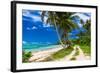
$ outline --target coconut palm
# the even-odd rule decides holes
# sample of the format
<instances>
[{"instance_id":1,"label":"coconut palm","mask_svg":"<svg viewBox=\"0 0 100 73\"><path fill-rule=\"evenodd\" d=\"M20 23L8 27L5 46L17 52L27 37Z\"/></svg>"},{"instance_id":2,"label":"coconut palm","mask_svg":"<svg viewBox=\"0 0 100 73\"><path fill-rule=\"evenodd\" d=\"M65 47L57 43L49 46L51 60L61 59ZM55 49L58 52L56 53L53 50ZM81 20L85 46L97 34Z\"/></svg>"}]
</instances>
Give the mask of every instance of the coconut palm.
<instances>
[{"instance_id":1,"label":"coconut palm","mask_svg":"<svg viewBox=\"0 0 100 73\"><path fill-rule=\"evenodd\" d=\"M87 31L83 32L82 31L78 34L80 41L81 45L82 43L88 45L90 45L91 37L91 27L90 29L91 25L91 20L90 19L88 20L85 22L84 21L83 28Z\"/></svg>"},{"instance_id":2,"label":"coconut palm","mask_svg":"<svg viewBox=\"0 0 100 73\"><path fill-rule=\"evenodd\" d=\"M74 23L73 19L75 18L79 18L79 17L75 15L76 16L72 16L76 13L72 12L55 12L47 11L43 11L41 15L42 20L43 22L46 15L48 18L46 22L48 25L48 23L55 26L55 27L57 34L59 40L62 46L65 48L66 41L68 41L68 32L71 32L69 31L74 30L72 29L77 27L78 26ZM68 44L68 43L67 42L67 44Z\"/></svg>"},{"instance_id":3,"label":"coconut palm","mask_svg":"<svg viewBox=\"0 0 100 73\"><path fill-rule=\"evenodd\" d=\"M59 15L60 20L59 21L60 21L59 30L61 30L62 31L62 35L61 35L62 40L65 44L70 44L70 41L68 40L68 34L72 30L78 27L78 26L75 24L75 22L72 20L76 18L79 18L78 16L75 15L74 17L74 15L75 13L74 12L67 12L66 13L64 12L62 15ZM59 13L60 14L60 13ZM62 19L62 20L61 19ZM61 21L60 20L61 20Z\"/></svg>"},{"instance_id":4,"label":"coconut palm","mask_svg":"<svg viewBox=\"0 0 100 73\"><path fill-rule=\"evenodd\" d=\"M91 31L91 20L90 19L86 21L86 22L83 26L87 31L89 34Z\"/></svg>"},{"instance_id":5,"label":"coconut palm","mask_svg":"<svg viewBox=\"0 0 100 73\"><path fill-rule=\"evenodd\" d=\"M48 18L46 22L47 25L48 23L55 26L55 27L57 34L58 38L60 42L63 47L65 46L62 41L59 34L58 29L58 25L57 27L58 20L55 12L49 12L43 11L41 15L42 22L43 20L44 22L44 18L46 15ZM47 14L48 14L49 15L47 15Z\"/></svg>"}]
</instances>

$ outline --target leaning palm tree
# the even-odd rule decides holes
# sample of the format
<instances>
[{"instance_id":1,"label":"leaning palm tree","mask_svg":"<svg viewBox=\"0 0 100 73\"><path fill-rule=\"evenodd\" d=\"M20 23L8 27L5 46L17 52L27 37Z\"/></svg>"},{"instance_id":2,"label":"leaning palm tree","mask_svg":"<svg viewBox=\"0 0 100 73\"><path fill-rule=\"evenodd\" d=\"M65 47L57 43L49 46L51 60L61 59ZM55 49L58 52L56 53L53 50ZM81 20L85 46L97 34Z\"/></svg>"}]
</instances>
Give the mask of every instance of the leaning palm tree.
<instances>
[{"instance_id":1,"label":"leaning palm tree","mask_svg":"<svg viewBox=\"0 0 100 73\"><path fill-rule=\"evenodd\" d=\"M78 18L79 20L79 17L75 15L74 17L75 12L66 12L65 14L65 12L61 14L59 12L59 16L60 20L59 18L60 23L59 26L59 30L63 31L62 32L61 38L65 45L66 44L70 44L70 42L68 38L68 33L72 30L78 27L77 23L76 25L75 22L74 23L73 19Z\"/></svg>"},{"instance_id":2,"label":"leaning palm tree","mask_svg":"<svg viewBox=\"0 0 100 73\"><path fill-rule=\"evenodd\" d=\"M41 15L42 21L44 21L44 17L47 16L48 18L46 22L47 25L48 23L55 26L55 27L57 34L58 38L60 42L63 47L65 46L62 41L59 34L57 23L58 23L57 16L55 12L51 12L47 11L49 12L43 11Z\"/></svg>"},{"instance_id":3,"label":"leaning palm tree","mask_svg":"<svg viewBox=\"0 0 100 73\"><path fill-rule=\"evenodd\" d=\"M68 32L71 32L69 31L74 30L72 29L77 27L78 26L74 23L73 19L76 18L80 18L78 16L74 16L72 15L76 13L72 12L55 12L47 11L43 11L41 15L42 21L44 21L44 17L47 16L48 18L46 22L48 25L48 23L55 26L55 27L57 34L58 38L60 42L64 49L66 45L65 46L66 42L67 40L68 42ZM67 38L67 39L66 40L66 38ZM68 44L68 43L67 42L67 44Z\"/></svg>"}]
</instances>

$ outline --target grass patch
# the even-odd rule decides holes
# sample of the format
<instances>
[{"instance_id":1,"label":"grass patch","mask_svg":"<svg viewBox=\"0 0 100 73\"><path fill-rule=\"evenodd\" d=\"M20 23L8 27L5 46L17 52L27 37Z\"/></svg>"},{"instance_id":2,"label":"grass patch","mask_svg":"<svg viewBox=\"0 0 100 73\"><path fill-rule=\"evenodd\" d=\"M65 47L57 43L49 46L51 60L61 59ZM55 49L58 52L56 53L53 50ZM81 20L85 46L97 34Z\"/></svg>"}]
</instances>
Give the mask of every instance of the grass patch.
<instances>
[{"instance_id":1,"label":"grass patch","mask_svg":"<svg viewBox=\"0 0 100 73\"><path fill-rule=\"evenodd\" d=\"M67 55L68 55L73 51L73 47L71 46L68 47L63 49L62 49L58 51L51 55L53 56L51 56L54 60L59 59L60 59L66 56Z\"/></svg>"},{"instance_id":2,"label":"grass patch","mask_svg":"<svg viewBox=\"0 0 100 73\"><path fill-rule=\"evenodd\" d=\"M22 62L24 63L28 63L28 59L32 56L32 52L27 52L23 51L22 56Z\"/></svg>"},{"instance_id":3,"label":"grass patch","mask_svg":"<svg viewBox=\"0 0 100 73\"><path fill-rule=\"evenodd\" d=\"M79 50L77 48L76 51L74 55L74 56L78 56L79 54Z\"/></svg>"},{"instance_id":4,"label":"grass patch","mask_svg":"<svg viewBox=\"0 0 100 73\"><path fill-rule=\"evenodd\" d=\"M50 57L48 57L46 58L41 62L53 61L54 60Z\"/></svg>"},{"instance_id":5,"label":"grass patch","mask_svg":"<svg viewBox=\"0 0 100 73\"><path fill-rule=\"evenodd\" d=\"M84 54L90 56L91 54L91 47L86 45L80 45L80 48L83 50Z\"/></svg>"},{"instance_id":6,"label":"grass patch","mask_svg":"<svg viewBox=\"0 0 100 73\"><path fill-rule=\"evenodd\" d=\"M73 57L69 60L77 60L75 59L77 58Z\"/></svg>"}]
</instances>

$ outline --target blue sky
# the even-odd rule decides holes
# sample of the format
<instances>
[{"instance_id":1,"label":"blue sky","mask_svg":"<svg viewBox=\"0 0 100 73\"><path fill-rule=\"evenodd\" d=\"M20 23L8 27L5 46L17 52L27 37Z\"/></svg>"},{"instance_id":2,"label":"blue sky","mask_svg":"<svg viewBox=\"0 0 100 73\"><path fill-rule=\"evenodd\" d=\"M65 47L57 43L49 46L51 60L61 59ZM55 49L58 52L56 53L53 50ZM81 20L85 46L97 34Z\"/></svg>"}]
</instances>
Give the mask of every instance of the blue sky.
<instances>
[{"instance_id":1,"label":"blue sky","mask_svg":"<svg viewBox=\"0 0 100 73\"><path fill-rule=\"evenodd\" d=\"M41 16L41 11L31 10L27 10L23 9L22 14L22 27L23 25L22 30L23 38L22 36L23 40L22 38L23 42L23 44L29 43L38 44L38 43L43 44L52 44L57 42L58 40L57 34L53 26L50 26L50 24L46 24L46 20L47 18L46 16L44 22L42 22L41 18L40 14ZM90 13L76 13L76 15L80 16L84 21L85 23L87 19L90 19L90 15L91 17ZM80 31L76 30L74 30L69 34L72 34L72 36L76 36L74 35L76 34ZM79 26L81 29L82 25L78 22L80 21L76 20L75 21Z\"/></svg>"}]
</instances>

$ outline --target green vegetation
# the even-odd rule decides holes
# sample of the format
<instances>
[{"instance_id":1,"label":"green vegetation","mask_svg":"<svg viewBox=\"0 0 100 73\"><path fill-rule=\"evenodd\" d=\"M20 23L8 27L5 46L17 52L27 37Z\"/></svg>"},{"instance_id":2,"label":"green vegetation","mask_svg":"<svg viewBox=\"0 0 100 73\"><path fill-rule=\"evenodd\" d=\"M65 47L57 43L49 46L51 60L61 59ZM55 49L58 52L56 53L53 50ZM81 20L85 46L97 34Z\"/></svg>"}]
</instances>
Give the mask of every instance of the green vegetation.
<instances>
[{"instance_id":1,"label":"green vegetation","mask_svg":"<svg viewBox=\"0 0 100 73\"><path fill-rule=\"evenodd\" d=\"M91 56L91 48L90 41L83 37L82 39L75 40L71 41L75 44L73 45L79 45L82 50L83 51L85 55L87 55ZM77 56L78 52L78 50L76 53Z\"/></svg>"},{"instance_id":2,"label":"green vegetation","mask_svg":"<svg viewBox=\"0 0 100 73\"><path fill-rule=\"evenodd\" d=\"M69 60L77 60L75 59L77 58L73 57Z\"/></svg>"},{"instance_id":3,"label":"green vegetation","mask_svg":"<svg viewBox=\"0 0 100 73\"><path fill-rule=\"evenodd\" d=\"M77 48L75 53L74 57L75 56L79 55L79 50Z\"/></svg>"},{"instance_id":4,"label":"green vegetation","mask_svg":"<svg viewBox=\"0 0 100 73\"><path fill-rule=\"evenodd\" d=\"M90 57L91 53L91 20L87 20L85 24L84 22L83 28L84 27L85 30L86 28L86 32L84 33L79 34L79 38L80 36L79 40L80 40L79 44L85 55L89 55Z\"/></svg>"},{"instance_id":5,"label":"green vegetation","mask_svg":"<svg viewBox=\"0 0 100 73\"><path fill-rule=\"evenodd\" d=\"M50 57L48 57L43 60L42 61L42 62L53 61L53 59L50 55Z\"/></svg>"},{"instance_id":6,"label":"green vegetation","mask_svg":"<svg viewBox=\"0 0 100 73\"><path fill-rule=\"evenodd\" d=\"M80 46L83 51L85 55L91 56L91 47L86 45L80 45Z\"/></svg>"},{"instance_id":7,"label":"green vegetation","mask_svg":"<svg viewBox=\"0 0 100 73\"><path fill-rule=\"evenodd\" d=\"M75 44L73 45L79 45L80 47L83 51L85 55L87 55L91 56L91 29L90 28L91 24L91 20L87 20L86 23L83 23L83 28L87 31L83 32L82 31L76 36L79 36L79 39L70 40Z\"/></svg>"},{"instance_id":8,"label":"green vegetation","mask_svg":"<svg viewBox=\"0 0 100 73\"><path fill-rule=\"evenodd\" d=\"M32 54L31 52L27 52L23 51L22 55L23 53L22 58L22 62L27 63L29 58L33 55Z\"/></svg>"},{"instance_id":9,"label":"green vegetation","mask_svg":"<svg viewBox=\"0 0 100 73\"><path fill-rule=\"evenodd\" d=\"M73 47L69 46L69 47L62 49L57 52L54 53L54 55L53 53L51 57L55 60L58 59L60 59L66 56L67 55L68 55L73 51Z\"/></svg>"}]
</instances>

